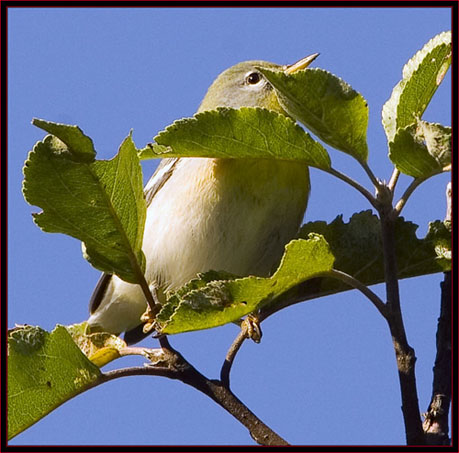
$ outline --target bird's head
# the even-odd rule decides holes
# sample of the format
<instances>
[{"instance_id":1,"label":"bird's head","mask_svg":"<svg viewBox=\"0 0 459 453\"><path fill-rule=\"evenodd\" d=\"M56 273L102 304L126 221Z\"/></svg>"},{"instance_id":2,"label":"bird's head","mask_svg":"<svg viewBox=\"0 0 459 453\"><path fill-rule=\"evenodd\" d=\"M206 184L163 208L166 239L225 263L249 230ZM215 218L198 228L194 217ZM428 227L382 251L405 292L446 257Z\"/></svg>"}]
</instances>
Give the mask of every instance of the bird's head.
<instances>
[{"instance_id":1,"label":"bird's head","mask_svg":"<svg viewBox=\"0 0 459 453\"><path fill-rule=\"evenodd\" d=\"M207 93L200 106L198 112L206 110L212 110L218 107L228 107L232 108L249 107L259 107L285 113L280 105L273 87L257 68L263 68L281 71L290 74L307 67L319 54L314 54L300 60L292 65L279 65L274 63L263 61L248 61L236 64L228 69L221 73L208 89Z\"/></svg>"}]
</instances>

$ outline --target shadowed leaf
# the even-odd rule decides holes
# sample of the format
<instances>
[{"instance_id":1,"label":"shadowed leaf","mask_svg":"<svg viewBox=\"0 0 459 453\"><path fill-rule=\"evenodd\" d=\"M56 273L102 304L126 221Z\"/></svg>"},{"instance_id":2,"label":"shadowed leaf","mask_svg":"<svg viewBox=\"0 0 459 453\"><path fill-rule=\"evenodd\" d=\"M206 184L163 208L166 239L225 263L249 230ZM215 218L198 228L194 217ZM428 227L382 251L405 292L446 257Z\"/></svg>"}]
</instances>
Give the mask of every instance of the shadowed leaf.
<instances>
[{"instance_id":1,"label":"shadowed leaf","mask_svg":"<svg viewBox=\"0 0 459 453\"><path fill-rule=\"evenodd\" d=\"M389 143L389 156L391 160L400 171L417 178L425 178L451 169L451 128L440 125L419 120L414 124L398 129L393 141Z\"/></svg>"},{"instance_id":2,"label":"shadowed leaf","mask_svg":"<svg viewBox=\"0 0 459 453\"><path fill-rule=\"evenodd\" d=\"M355 277L361 282L368 286L384 282L384 271L380 225L377 216L368 210L353 215L347 223L339 216L329 224L321 221L307 223L301 228L300 237L307 237L312 231L323 235L330 247L331 251L336 258L334 268ZM395 236L398 274L401 279L448 271L451 267L451 226L450 222L435 221L430 223L427 235L421 239L416 236L417 225L402 218L397 218ZM307 300L352 289L341 281L329 278L317 278L299 285L281 296L276 304L285 304Z\"/></svg>"}]
</instances>

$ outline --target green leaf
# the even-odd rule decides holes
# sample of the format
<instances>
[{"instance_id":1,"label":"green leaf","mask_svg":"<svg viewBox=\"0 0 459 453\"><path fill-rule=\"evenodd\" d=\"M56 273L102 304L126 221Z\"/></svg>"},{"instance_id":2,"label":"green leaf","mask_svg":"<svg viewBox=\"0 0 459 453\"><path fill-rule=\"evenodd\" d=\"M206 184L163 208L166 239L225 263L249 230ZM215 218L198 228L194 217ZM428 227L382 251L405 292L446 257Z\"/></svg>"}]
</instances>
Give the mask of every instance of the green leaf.
<instances>
[{"instance_id":1,"label":"green leaf","mask_svg":"<svg viewBox=\"0 0 459 453\"><path fill-rule=\"evenodd\" d=\"M334 268L351 275L368 286L384 282L384 270L380 220L371 211L367 210L353 215L346 224L340 215L329 224L322 221L306 223L301 229L299 236L306 237L313 232L323 235L330 247L331 251L336 258ZM451 269L451 260L446 259L450 256L451 244L451 230L447 223L436 221L429 224L429 229L425 238L419 239L416 235L417 225L398 217L395 229L397 266L400 279L447 271ZM297 288L295 293L286 296L299 300L303 298L310 299L346 290L353 289L337 280L325 278L314 281L314 285L306 285L302 288Z\"/></svg>"},{"instance_id":2,"label":"green leaf","mask_svg":"<svg viewBox=\"0 0 459 453\"><path fill-rule=\"evenodd\" d=\"M34 220L39 227L47 232L57 232L67 234L83 241L84 254L94 267L105 272L116 274L128 282L137 283L145 265L145 259L141 249L146 212L140 163L131 136L127 137L122 144L116 157L109 161L76 161L65 143L53 136L48 136L42 141L37 143L29 154L24 170L23 194L28 203L41 207L44 211L34 215Z\"/></svg>"},{"instance_id":3,"label":"green leaf","mask_svg":"<svg viewBox=\"0 0 459 453\"><path fill-rule=\"evenodd\" d=\"M365 162L368 156L366 137L369 113L367 103L363 97L348 84L334 75L324 70L315 68L302 70L289 75L284 72L258 68L275 88L281 105L291 116L302 123L322 140L337 149L349 154L360 161Z\"/></svg>"},{"instance_id":4,"label":"green leaf","mask_svg":"<svg viewBox=\"0 0 459 453\"><path fill-rule=\"evenodd\" d=\"M8 336L8 439L12 438L33 424L66 401L94 385L100 375L100 369L90 362L76 345L64 326L57 326L50 334L38 327L24 326L13 329Z\"/></svg>"},{"instance_id":5,"label":"green leaf","mask_svg":"<svg viewBox=\"0 0 459 453\"><path fill-rule=\"evenodd\" d=\"M323 169L330 169L330 159L324 148L289 118L284 115L265 109L244 107L240 109L220 108L213 111L206 111L198 114L193 117L176 121L155 137L156 143L164 146L160 147L150 146L152 154L158 153L156 157L201 157L224 158L251 158L255 159L272 158L302 162L308 165ZM144 157L147 151L143 150Z\"/></svg>"},{"instance_id":6,"label":"green leaf","mask_svg":"<svg viewBox=\"0 0 459 453\"><path fill-rule=\"evenodd\" d=\"M138 155L140 160L154 159L161 158L167 153L173 153L173 151L170 147L159 145L156 143L150 143L145 147L138 150Z\"/></svg>"},{"instance_id":7,"label":"green leaf","mask_svg":"<svg viewBox=\"0 0 459 453\"><path fill-rule=\"evenodd\" d=\"M222 273L210 272L201 275L171 295L156 318L163 333L171 334L214 327L236 320L261 308L268 309L353 289L341 281L320 275L333 267L354 277L366 285L370 286L384 281L384 270L380 224L378 217L369 210L354 214L347 224L340 215L331 224L321 221L307 223L301 228L300 237L309 240L295 240L289 243L277 272L270 278L249 277L241 278ZM429 224L429 230L425 238L419 239L416 235L417 225L398 217L396 224L396 245L397 263L400 279L451 270L451 222L436 221Z\"/></svg>"},{"instance_id":8,"label":"green leaf","mask_svg":"<svg viewBox=\"0 0 459 453\"><path fill-rule=\"evenodd\" d=\"M440 125L419 120L417 123L398 129L393 141L389 143L389 156L391 160L400 171L417 178L426 178L435 174L450 170L451 162L451 128Z\"/></svg>"},{"instance_id":9,"label":"green leaf","mask_svg":"<svg viewBox=\"0 0 459 453\"><path fill-rule=\"evenodd\" d=\"M389 142L393 141L398 129L409 125L420 119L435 92L442 81L451 63L451 31L441 33L432 39L406 63L403 69L402 79L394 88L390 98L383 107L382 114L382 122Z\"/></svg>"},{"instance_id":10,"label":"green leaf","mask_svg":"<svg viewBox=\"0 0 459 453\"><path fill-rule=\"evenodd\" d=\"M86 162L91 162L95 160L96 152L92 140L82 132L82 131L78 126L74 126L50 122L43 120L34 118L32 124L44 130L58 138L64 143L63 149L69 151L77 161Z\"/></svg>"},{"instance_id":11,"label":"green leaf","mask_svg":"<svg viewBox=\"0 0 459 453\"><path fill-rule=\"evenodd\" d=\"M214 327L235 321L269 303L279 295L298 284L332 268L334 259L325 240L319 235L312 234L308 240L295 240L286 245L286 250L278 269L270 278L251 277L208 281L215 277L215 273L205 274L204 279L191 282L169 298L166 304L158 315L157 320L163 333L171 334ZM223 277L228 279L228 274Z\"/></svg>"},{"instance_id":12,"label":"green leaf","mask_svg":"<svg viewBox=\"0 0 459 453\"><path fill-rule=\"evenodd\" d=\"M429 229L424 242L429 244L433 247L436 254L436 263L445 271L451 270L451 246L452 230L451 221L441 221L437 220L437 221L429 223Z\"/></svg>"},{"instance_id":13,"label":"green leaf","mask_svg":"<svg viewBox=\"0 0 459 453\"><path fill-rule=\"evenodd\" d=\"M325 222L312 222L303 226L300 234L303 238L313 231L323 234L330 246L331 251L336 257L334 268L353 276L366 285L370 286L384 281L384 271L380 230L378 218L369 211L365 211L353 215L348 223L343 222L341 215L329 224ZM447 271L451 269L451 227L450 222L435 221L429 224L429 230L425 238L419 240L416 236L417 225L399 218L396 224L396 242L397 264L399 271L399 278L415 277L434 273ZM296 286L282 295L272 303L276 306L285 306L352 289L354 289L336 279L319 277L307 281Z\"/></svg>"},{"instance_id":14,"label":"green leaf","mask_svg":"<svg viewBox=\"0 0 459 453\"><path fill-rule=\"evenodd\" d=\"M74 324L69 326L65 326L74 341L80 349L96 366L100 367L104 366L110 362L121 357L120 352L123 349L127 347L126 343L118 336L104 332L88 333L88 326L87 321L79 324Z\"/></svg>"}]
</instances>

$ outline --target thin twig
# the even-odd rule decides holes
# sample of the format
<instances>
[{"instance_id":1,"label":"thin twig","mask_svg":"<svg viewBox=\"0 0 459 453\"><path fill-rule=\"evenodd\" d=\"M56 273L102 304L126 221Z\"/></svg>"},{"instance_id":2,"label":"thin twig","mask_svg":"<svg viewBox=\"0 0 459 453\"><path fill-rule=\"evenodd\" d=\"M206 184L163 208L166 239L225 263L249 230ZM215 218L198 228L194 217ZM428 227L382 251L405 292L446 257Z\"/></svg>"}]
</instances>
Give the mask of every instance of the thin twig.
<instances>
[{"instance_id":1,"label":"thin twig","mask_svg":"<svg viewBox=\"0 0 459 453\"><path fill-rule=\"evenodd\" d=\"M175 351L170 344L168 339L167 336L168 335L160 335L158 338L160 344L162 348L171 351Z\"/></svg>"},{"instance_id":2,"label":"thin twig","mask_svg":"<svg viewBox=\"0 0 459 453\"><path fill-rule=\"evenodd\" d=\"M143 347L125 347L127 348L122 348L118 350L121 357L127 356L130 355L135 355L146 356L145 352L147 349ZM148 349L148 351L152 351L154 350ZM162 351L159 349L155 350L158 351Z\"/></svg>"},{"instance_id":3,"label":"thin twig","mask_svg":"<svg viewBox=\"0 0 459 453\"><path fill-rule=\"evenodd\" d=\"M387 185L390 191L393 193L398 180L400 175L400 171L399 170L395 168L389 181L388 185Z\"/></svg>"},{"instance_id":4,"label":"thin twig","mask_svg":"<svg viewBox=\"0 0 459 453\"><path fill-rule=\"evenodd\" d=\"M225 386L219 381L209 379L204 376L185 360L181 354L172 349L166 351L165 358L160 365L154 365L139 367L132 367L110 371L102 374L99 379L90 386L91 388L106 382L123 377L142 375L160 376L178 380L200 391L209 397L233 416L248 429L251 436L259 445L288 445L288 443L266 425L254 414Z\"/></svg>"},{"instance_id":5,"label":"thin twig","mask_svg":"<svg viewBox=\"0 0 459 453\"><path fill-rule=\"evenodd\" d=\"M411 195L418 186L428 178L415 178L410 184L405 191L395 206L393 210L393 214L391 214L395 217L399 216L403 208Z\"/></svg>"},{"instance_id":6,"label":"thin twig","mask_svg":"<svg viewBox=\"0 0 459 453\"><path fill-rule=\"evenodd\" d=\"M369 191L354 180L346 175L331 167L329 169L323 170L335 176L353 187L361 193L369 201L371 205L377 209L378 203L376 199Z\"/></svg>"},{"instance_id":7,"label":"thin twig","mask_svg":"<svg viewBox=\"0 0 459 453\"><path fill-rule=\"evenodd\" d=\"M339 280L358 290L368 298L379 311L383 317L387 319L387 309L385 303L371 290L365 285L355 278L348 274L338 270L333 269L320 275L326 277L331 277Z\"/></svg>"},{"instance_id":8,"label":"thin twig","mask_svg":"<svg viewBox=\"0 0 459 453\"><path fill-rule=\"evenodd\" d=\"M131 367L123 368L110 371L103 373L100 378L96 383L96 385L99 385L121 377L138 376L146 375L153 376L170 377L171 371L168 367L162 366L163 367L155 366L133 366Z\"/></svg>"},{"instance_id":9,"label":"thin twig","mask_svg":"<svg viewBox=\"0 0 459 453\"><path fill-rule=\"evenodd\" d=\"M222 383L225 387L229 388L230 384L230 380L229 378L232 365L237 354L244 341L248 338L247 325L244 323L242 323L240 332L239 333L233 342L228 351L221 369L220 375L220 379Z\"/></svg>"},{"instance_id":10,"label":"thin twig","mask_svg":"<svg viewBox=\"0 0 459 453\"><path fill-rule=\"evenodd\" d=\"M324 291L320 289L320 283L323 278L334 278L340 280L347 285L351 287L359 290L368 297L385 319L387 315L387 309L385 303L372 291L364 284L348 274L337 270L334 270L330 272L326 272L316 275L316 278L306 281L295 287L287 297L283 297L281 301L276 301L276 303L268 305L264 308L260 309L258 316L260 323L279 311L296 304L305 302L312 299L314 299L337 293L333 290ZM338 292L347 291L347 288L338 290Z\"/></svg>"}]
</instances>

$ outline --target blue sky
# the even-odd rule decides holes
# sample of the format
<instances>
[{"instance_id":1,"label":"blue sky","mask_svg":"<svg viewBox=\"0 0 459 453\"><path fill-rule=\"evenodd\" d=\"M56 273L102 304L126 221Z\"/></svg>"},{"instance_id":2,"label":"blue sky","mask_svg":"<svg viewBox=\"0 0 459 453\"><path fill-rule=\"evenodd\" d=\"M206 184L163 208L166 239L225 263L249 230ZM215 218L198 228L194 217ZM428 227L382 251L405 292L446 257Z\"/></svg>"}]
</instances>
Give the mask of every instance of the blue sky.
<instances>
[{"instance_id":1,"label":"blue sky","mask_svg":"<svg viewBox=\"0 0 459 453\"><path fill-rule=\"evenodd\" d=\"M79 242L63 235L42 233L32 222L31 212L38 212L24 201L21 191L23 161L43 132L29 124L33 117L79 125L94 141L99 158L111 158L131 129L139 148L176 119L193 115L214 77L240 60L261 59L286 64L312 53L321 52L314 64L343 78L367 99L370 109L368 136L370 165L378 177L388 180L392 172L381 122L381 108L400 78L403 64L433 36L452 27L449 8L404 8L10 8L8 12L8 125L9 129L8 178L8 326L26 323L51 329L57 324L70 324L87 319L89 298L100 274L83 259ZM232 390L250 409L291 444L404 444L404 432L395 360L388 329L377 311L359 292L353 291L292 306L264 322L262 344L245 343L235 362L232 377ZM245 428L205 396L179 382L153 377L131 377L114 381L74 398L13 440L10 444L86 444L125 445L254 444ZM401 281L401 296L408 337L417 354L417 377L421 410L426 411L430 399L441 274ZM340 213L347 220L352 213L370 208L366 200L351 188L318 170L311 170L312 192L305 220L332 220ZM231 324L217 329L172 336L171 343L204 374L217 379L226 350L238 332ZM448 173L428 180L415 192L404 211L404 216L419 225L418 236L426 234L428 220L443 219L446 207L444 194ZM451 78L449 73L423 117L428 120L450 125ZM333 165L369 187L366 176L349 157L330 149ZM114 363L113 368L142 363L141 358L127 358ZM157 163L145 162L144 175L147 180ZM398 196L409 179L400 178ZM372 288L384 299L382 284ZM142 344L154 346L156 340L145 340Z\"/></svg>"}]
</instances>

